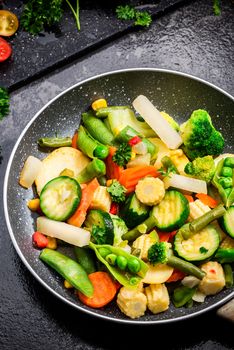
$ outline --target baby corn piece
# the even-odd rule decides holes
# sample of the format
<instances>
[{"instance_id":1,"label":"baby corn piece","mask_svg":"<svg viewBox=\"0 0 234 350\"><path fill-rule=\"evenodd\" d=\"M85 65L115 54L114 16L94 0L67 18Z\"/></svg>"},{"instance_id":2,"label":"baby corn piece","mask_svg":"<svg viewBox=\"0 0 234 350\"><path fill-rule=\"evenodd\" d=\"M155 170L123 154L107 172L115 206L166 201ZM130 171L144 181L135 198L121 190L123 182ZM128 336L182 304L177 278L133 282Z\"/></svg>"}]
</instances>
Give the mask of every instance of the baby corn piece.
<instances>
[{"instance_id":1,"label":"baby corn piece","mask_svg":"<svg viewBox=\"0 0 234 350\"><path fill-rule=\"evenodd\" d=\"M195 200L194 202L190 202L189 204L190 210L190 214L188 220L191 221L203 215L210 210L209 206L208 206L204 204L199 200Z\"/></svg>"},{"instance_id":2,"label":"baby corn piece","mask_svg":"<svg viewBox=\"0 0 234 350\"><path fill-rule=\"evenodd\" d=\"M145 294L147 298L147 306L150 311L154 314L157 314L164 311L168 309L170 301L168 291L165 285L166 284L151 284L145 288Z\"/></svg>"},{"instance_id":3,"label":"baby corn piece","mask_svg":"<svg viewBox=\"0 0 234 350\"><path fill-rule=\"evenodd\" d=\"M122 287L119 292L117 296L117 304L120 309L124 314L133 319L137 318L144 315L145 312L147 307L147 299L145 295L142 291L140 291L137 289L129 289L125 287Z\"/></svg>"},{"instance_id":4,"label":"baby corn piece","mask_svg":"<svg viewBox=\"0 0 234 350\"><path fill-rule=\"evenodd\" d=\"M179 149L175 150L170 150L170 154L169 155L173 163L177 169L180 175L186 175L185 171L184 173L184 169L185 165L189 162L189 160L184 153L182 149Z\"/></svg>"},{"instance_id":5,"label":"baby corn piece","mask_svg":"<svg viewBox=\"0 0 234 350\"><path fill-rule=\"evenodd\" d=\"M139 181L136 187L136 195L140 202L142 202L142 203L150 206L158 204L163 198L165 194L164 182L157 178L149 177L145 177L145 178Z\"/></svg>"},{"instance_id":6,"label":"baby corn piece","mask_svg":"<svg viewBox=\"0 0 234 350\"><path fill-rule=\"evenodd\" d=\"M225 284L225 279L224 272L222 266L222 265L215 261L210 261L206 263L204 263L201 267L201 269L206 272L206 274L199 284L199 290L206 295L214 295L218 293L224 288Z\"/></svg>"},{"instance_id":7,"label":"baby corn piece","mask_svg":"<svg viewBox=\"0 0 234 350\"><path fill-rule=\"evenodd\" d=\"M109 193L107 191L107 187L105 186L100 186L95 190L94 194L90 207L92 209L99 209L108 212L110 211L111 203L111 197Z\"/></svg>"},{"instance_id":8,"label":"baby corn piece","mask_svg":"<svg viewBox=\"0 0 234 350\"><path fill-rule=\"evenodd\" d=\"M148 261L148 251L151 246L157 241L157 238L155 237L151 237L154 235L148 234L144 234L140 236L133 242L133 243L132 247L135 249L139 249L140 253L139 258L145 261Z\"/></svg>"}]
</instances>

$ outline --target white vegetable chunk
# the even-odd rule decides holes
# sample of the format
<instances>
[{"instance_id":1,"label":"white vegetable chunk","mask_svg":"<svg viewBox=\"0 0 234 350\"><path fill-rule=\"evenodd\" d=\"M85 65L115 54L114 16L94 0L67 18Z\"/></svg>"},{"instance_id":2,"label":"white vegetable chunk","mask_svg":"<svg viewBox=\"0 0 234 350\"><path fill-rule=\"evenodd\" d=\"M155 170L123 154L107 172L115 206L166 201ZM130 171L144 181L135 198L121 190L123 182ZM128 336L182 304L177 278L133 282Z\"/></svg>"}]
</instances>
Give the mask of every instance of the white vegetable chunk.
<instances>
[{"instance_id":1,"label":"white vegetable chunk","mask_svg":"<svg viewBox=\"0 0 234 350\"><path fill-rule=\"evenodd\" d=\"M42 162L37 158L33 156L29 156L26 161L20 174L20 178L19 181L20 185L26 188L30 188L34 182L36 178L40 172L42 168Z\"/></svg>"},{"instance_id":2,"label":"white vegetable chunk","mask_svg":"<svg viewBox=\"0 0 234 350\"><path fill-rule=\"evenodd\" d=\"M62 222L51 220L45 217L38 217L37 220L37 231L38 231L48 236L57 238L73 245L81 247L84 246L88 245L90 241L90 232L81 228Z\"/></svg>"},{"instance_id":3,"label":"white vegetable chunk","mask_svg":"<svg viewBox=\"0 0 234 350\"><path fill-rule=\"evenodd\" d=\"M163 179L166 188L172 187L191 192L208 194L207 193L207 185L205 181L197 179L187 177L182 175L174 174L169 174L171 175Z\"/></svg>"},{"instance_id":4,"label":"white vegetable chunk","mask_svg":"<svg viewBox=\"0 0 234 350\"><path fill-rule=\"evenodd\" d=\"M171 149L177 149L183 142L181 137L178 132L176 132L174 128L170 125L155 107L148 99L148 98L140 94L133 102L133 106L136 110L144 119L149 125L157 134L164 143Z\"/></svg>"}]
</instances>

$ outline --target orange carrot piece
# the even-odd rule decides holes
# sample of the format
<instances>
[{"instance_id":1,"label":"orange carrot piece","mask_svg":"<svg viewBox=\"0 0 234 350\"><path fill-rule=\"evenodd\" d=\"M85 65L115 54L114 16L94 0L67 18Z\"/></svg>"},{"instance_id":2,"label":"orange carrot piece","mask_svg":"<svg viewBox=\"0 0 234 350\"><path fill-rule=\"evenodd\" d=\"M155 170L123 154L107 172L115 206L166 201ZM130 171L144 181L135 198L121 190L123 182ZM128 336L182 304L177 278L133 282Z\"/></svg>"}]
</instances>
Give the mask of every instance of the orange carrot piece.
<instances>
[{"instance_id":1,"label":"orange carrot piece","mask_svg":"<svg viewBox=\"0 0 234 350\"><path fill-rule=\"evenodd\" d=\"M206 194L201 193L197 193L195 196L204 204L209 206L209 207L213 209L213 208L217 207L218 203L219 202L215 200L215 199L210 196Z\"/></svg>"},{"instance_id":2,"label":"orange carrot piece","mask_svg":"<svg viewBox=\"0 0 234 350\"><path fill-rule=\"evenodd\" d=\"M189 201L187 202L194 202L194 200L192 196L190 195L185 195L184 193L184 197Z\"/></svg>"},{"instance_id":3,"label":"orange carrot piece","mask_svg":"<svg viewBox=\"0 0 234 350\"><path fill-rule=\"evenodd\" d=\"M78 149L77 145L78 133L79 132L76 132L73 137L72 140L72 148Z\"/></svg>"},{"instance_id":4,"label":"orange carrot piece","mask_svg":"<svg viewBox=\"0 0 234 350\"><path fill-rule=\"evenodd\" d=\"M92 181L87 184L87 186L82 189L82 193L81 200L74 214L69 218L67 222L72 225L79 227L81 227L81 226L85 220L87 211L92 201L95 190L100 186L98 181L95 177Z\"/></svg>"},{"instance_id":5,"label":"orange carrot piece","mask_svg":"<svg viewBox=\"0 0 234 350\"><path fill-rule=\"evenodd\" d=\"M124 168L120 166L113 161L113 155L115 154L116 150L116 148L112 146L110 146L109 149L109 154L107 158L106 159L106 174L108 179L119 179L120 175Z\"/></svg>"},{"instance_id":6,"label":"orange carrot piece","mask_svg":"<svg viewBox=\"0 0 234 350\"><path fill-rule=\"evenodd\" d=\"M116 283L110 276L107 272L102 271L98 271L88 275L89 278L93 286L94 290L93 295L92 297L88 297L79 291L77 293L80 300L86 305L93 308L100 308L108 304L115 296L117 291L117 287Z\"/></svg>"},{"instance_id":7,"label":"orange carrot piece","mask_svg":"<svg viewBox=\"0 0 234 350\"><path fill-rule=\"evenodd\" d=\"M177 232L175 229L175 231L167 232L162 232L157 230L157 232L159 236L159 240L162 242L167 242L171 240Z\"/></svg>"},{"instance_id":8,"label":"orange carrot piece","mask_svg":"<svg viewBox=\"0 0 234 350\"><path fill-rule=\"evenodd\" d=\"M138 166L130 168L129 168L122 171L120 176L119 178L119 182L127 189L135 187L140 179L146 176L158 177L160 174L156 169L154 166Z\"/></svg>"},{"instance_id":9,"label":"orange carrot piece","mask_svg":"<svg viewBox=\"0 0 234 350\"><path fill-rule=\"evenodd\" d=\"M172 274L166 282L174 282L178 281L182 279L186 276L186 274L179 270L175 269L174 270Z\"/></svg>"}]
</instances>

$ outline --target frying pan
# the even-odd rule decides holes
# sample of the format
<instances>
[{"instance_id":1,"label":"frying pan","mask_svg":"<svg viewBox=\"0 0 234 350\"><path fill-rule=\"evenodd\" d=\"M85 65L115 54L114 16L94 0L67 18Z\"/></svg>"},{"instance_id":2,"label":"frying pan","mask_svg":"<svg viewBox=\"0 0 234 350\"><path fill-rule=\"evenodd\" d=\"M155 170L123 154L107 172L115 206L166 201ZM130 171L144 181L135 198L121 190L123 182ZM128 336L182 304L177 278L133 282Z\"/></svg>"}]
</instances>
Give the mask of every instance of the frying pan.
<instances>
[{"instance_id":1,"label":"frying pan","mask_svg":"<svg viewBox=\"0 0 234 350\"><path fill-rule=\"evenodd\" d=\"M25 190L18 185L19 174L26 159L30 154L43 159L46 155L37 149L37 139L43 136L52 136L57 132L62 136L73 135L75 129L79 126L82 112L86 110L95 99L105 97L110 105L130 105L136 96L143 94L149 98L159 110L164 110L181 123L187 120L193 110L201 108L207 110L212 117L215 127L221 131L226 141L225 152L234 152L233 133L233 119L234 101L233 97L213 85L195 77L174 71L145 68L147 69L130 69L106 73L86 80L71 87L56 97L41 109L32 119L23 131L11 154L6 172L4 186L4 208L6 220L11 239L17 252L25 265L38 281L57 297L79 310L95 317L128 324L152 324L170 322L197 316L207 311L220 306L233 297L234 289L225 289L217 295L207 297L204 303L195 305L191 308L175 308L172 304L166 312L156 315L148 312L142 317L133 321L120 312L114 301L104 308L98 310L92 309L80 303L74 293L64 288L60 276L42 263L39 259L39 251L32 247L32 234L35 229L35 215L28 210L26 205L27 201L33 197L33 189ZM63 246L60 251L72 255L71 247Z\"/></svg>"}]
</instances>

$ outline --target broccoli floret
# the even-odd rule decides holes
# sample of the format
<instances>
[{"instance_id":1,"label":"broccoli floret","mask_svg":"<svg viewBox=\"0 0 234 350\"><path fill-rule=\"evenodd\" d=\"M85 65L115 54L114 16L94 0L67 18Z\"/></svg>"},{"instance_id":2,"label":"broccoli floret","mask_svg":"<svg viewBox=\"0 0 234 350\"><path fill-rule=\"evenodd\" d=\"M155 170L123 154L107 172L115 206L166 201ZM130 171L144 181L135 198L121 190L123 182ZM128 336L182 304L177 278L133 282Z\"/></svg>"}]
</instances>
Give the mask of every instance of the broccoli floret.
<instances>
[{"instance_id":1,"label":"broccoli floret","mask_svg":"<svg viewBox=\"0 0 234 350\"><path fill-rule=\"evenodd\" d=\"M187 163L184 169L185 173L191 175L191 176L204 181L209 182L211 181L214 175L215 171L215 164L213 159L212 156L206 156L204 157L199 157L197 158L191 162Z\"/></svg>"},{"instance_id":2,"label":"broccoli floret","mask_svg":"<svg viewBox=\"0 0 234 350\"><path fill-rule=\"evenodd\" d=\"M108 187L107 188L107 192L109 192L111 197L112 201L116 203L120 203L125 201L126 188L119 183L119 181L115 180L113 180L112 184Z\"/></svg>"},{"instance_id":3,"label":"broccoli floret","mask_svg":"<svg viewBox=\"0 0 234 350\"><path fill-rule=\"evenodd\" d=\"M163 263L161 264L167 263L168 259L168 244L165 242L157 242L150 247L148 251L148 259L150 263L154 265L158 263Z\"/></svg>"},{"instance_id":4,"label":"broccoli floret","mask_svg":"<svg viewBox=\"0 0 234 350\"><path fill-rule=\"evenodd\" d=\"M121 218L116 215L110 214L114 227L114 243L113 241L114 246L118 245L123 241L122 238L123 235L128 232L128 229L125 223Z\"/></svg>"},{"instance_id":5,"label":"broccoli floret","mask_svg":"<svg viewBox=\"0 0 234 350\"><path fill-rule=\"evenodd\" d=\"M203 157L209 155L219 155L223 151L224 145L224 141L223 137L220 132L215 129L213 125L210 117L208 113L204 110L195 110L192 114L188 121L181 126L181 135L184 145L184 151L188 157L192 160L198 157Z\"/></svg>"}]
</instances>

